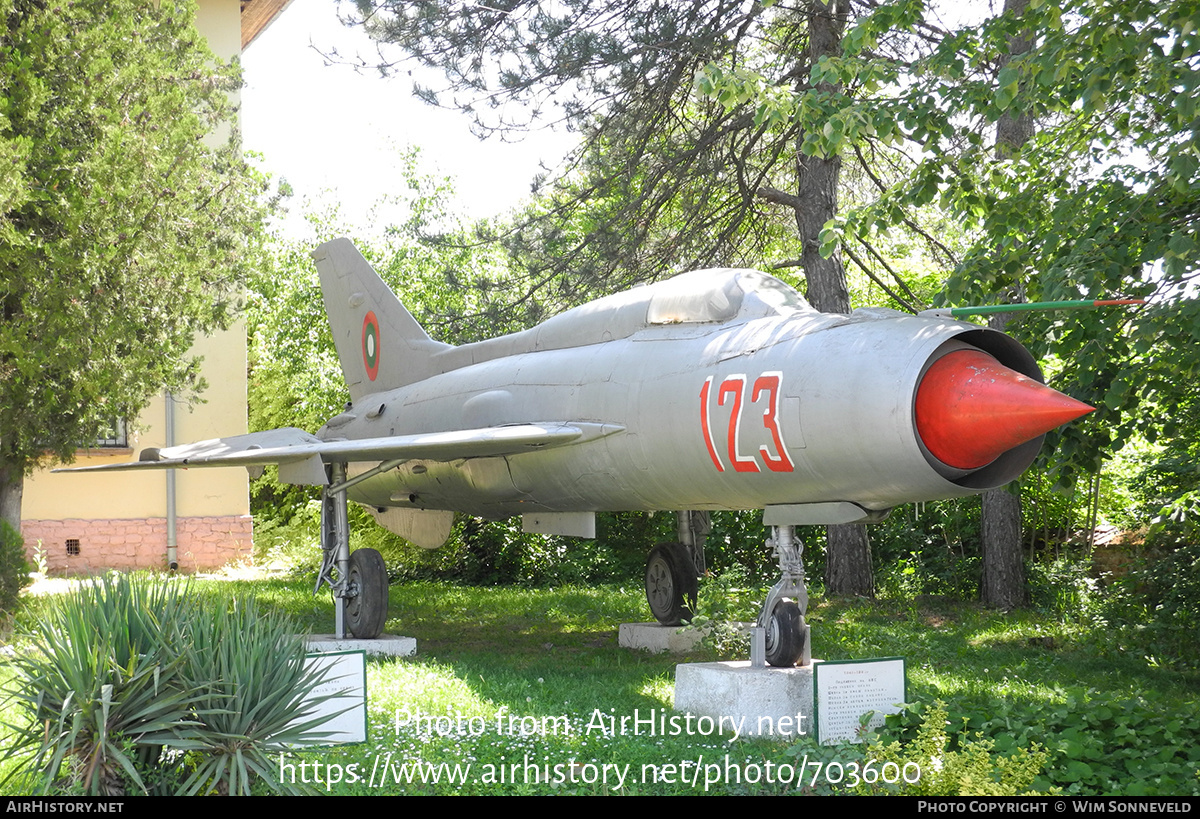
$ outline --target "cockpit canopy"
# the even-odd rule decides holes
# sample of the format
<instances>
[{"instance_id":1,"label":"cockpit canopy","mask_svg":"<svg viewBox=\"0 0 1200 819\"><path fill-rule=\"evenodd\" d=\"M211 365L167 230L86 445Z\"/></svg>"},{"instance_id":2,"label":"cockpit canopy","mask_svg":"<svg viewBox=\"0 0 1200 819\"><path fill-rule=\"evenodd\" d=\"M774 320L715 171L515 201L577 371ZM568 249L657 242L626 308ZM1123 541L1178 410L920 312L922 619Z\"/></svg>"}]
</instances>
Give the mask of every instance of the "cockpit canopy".
<instances>
[{"instance_id":1,"label":"cockpit canopy","mask_svg":"<svg viewBox=\"0 0 1200 819\"><path fill-rule=\"evenodd\" d=\"M525 352L571 348L624 338L653 326L718 324L732 321L812 311L805 299L790 286L771 276L751 269L716 268L689 272L663 281L604 297L566 311L529 330L458 348L438 355L475 362Z\"/></svg>"},{"instance_id":2,"label":"cockpit canopy","mask_svg":"<svg viewBox=\"0 0 1200 819\"><path fill-rule=\"evenodd\" d=\"M651 287L646 322L653 324L724 322L737 317L745 304L751 315L758 316L809 309L809 305L794 289L775 278L754 270L744 269L712 269L683 274Z\"/></svg>"},{"instance_id":3,"label":"cockpit canopy","mask_svg":"<svg viewBox=\"0 0 1200 819\"><path fill-rule=\"evenodd\" d=\"M733 320L784 314L811 309L802 296L783 282L758 271L747 269L718 268L689 272L664 281L605 297L569 310L550 319L530 332L537 332L537 349L548 349L592 343L625 337L653 325L721 323Z\"/></svg>"}]
</instances>

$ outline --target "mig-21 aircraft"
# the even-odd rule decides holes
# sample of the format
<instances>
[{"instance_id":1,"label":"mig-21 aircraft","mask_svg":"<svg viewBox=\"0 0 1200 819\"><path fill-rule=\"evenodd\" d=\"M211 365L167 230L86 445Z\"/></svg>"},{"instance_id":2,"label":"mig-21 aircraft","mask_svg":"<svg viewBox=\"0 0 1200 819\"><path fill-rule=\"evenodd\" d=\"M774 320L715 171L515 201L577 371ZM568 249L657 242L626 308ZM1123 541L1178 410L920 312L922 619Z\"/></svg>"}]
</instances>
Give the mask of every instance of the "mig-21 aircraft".
<instances>
[{"instance_id":1,"label":"mig-21 aircraft","mask_svg":"<svg viewBox=\"0 0 1200 819\"><path fill-rule=\"evenodd\" d=\"M899 504L975 494L1011 482L1031 464L1046 432L1092 409L1042 384L1038 365L1021 345L1003 333L960 321L867 308L845 315L816 312L793 288L759 271L740 269L698 270L583 304L522 332L457 347L432 340L348 239L337 239L314 251L326 308L351 401L316 433L287 428L143 452L138 461L87 469L143 469L278 465L281 482L324 486L321 540L325 558L317 585L329 582L337 599L338 635L377 638L387 617L387 579L381 556L370 549L349 550L346 499L365 505L382 525L422 547L437 547L448 538L455 512L495 519L521 514L526 531L590 538L600 511L672 511L678 513L679 542L655 546L646 565L647 596L656 619L670 625L689 615L702 565L706 511L762 509L783 574L762 607L768 663L790 666L803 654L807 597L796 525L876 522Z\"/></svg>"}]
</instances>

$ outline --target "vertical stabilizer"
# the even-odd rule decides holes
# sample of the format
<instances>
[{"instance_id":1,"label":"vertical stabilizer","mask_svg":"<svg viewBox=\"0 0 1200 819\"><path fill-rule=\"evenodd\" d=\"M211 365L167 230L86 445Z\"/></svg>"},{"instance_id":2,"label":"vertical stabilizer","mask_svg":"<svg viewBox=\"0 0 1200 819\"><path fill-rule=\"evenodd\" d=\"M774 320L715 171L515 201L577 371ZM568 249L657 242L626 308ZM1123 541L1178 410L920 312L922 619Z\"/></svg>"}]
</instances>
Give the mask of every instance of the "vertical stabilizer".
<instances>
[{"instance_id":1,"label":"vertical stabilizer","mask_svg":"<svg viewBox=\"0 0 1200 819\"><path fill-rule=\"evenodd\" d=\"M336 348L352 400L356 401L362 396L404 386L439 373L432 360L433 354L452 346L432 340L348 238L340 238L321 245L312 254L319 272L324 301Z\"/></svg>"}]
</instances>

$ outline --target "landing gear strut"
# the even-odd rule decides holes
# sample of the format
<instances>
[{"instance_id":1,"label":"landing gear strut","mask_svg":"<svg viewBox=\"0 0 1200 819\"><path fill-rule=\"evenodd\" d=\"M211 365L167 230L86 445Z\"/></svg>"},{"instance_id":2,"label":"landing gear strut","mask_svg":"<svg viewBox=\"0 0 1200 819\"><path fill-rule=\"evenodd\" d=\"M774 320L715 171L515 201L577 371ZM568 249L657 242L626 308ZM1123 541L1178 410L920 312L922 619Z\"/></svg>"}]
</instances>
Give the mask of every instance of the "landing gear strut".
<instances>
[{"instance_id":1,"label":"landing gear strut","mask_svg":"<svg viewBox=\"0 0 1200 819\"><path fill-rule=\"evenodd\" d=\"M758 618L757 625L766 631L766 660L772 667L790 667L805 659L809 632L804 620L808 601L802 557L802 542L795 536L794 526L773 526L767 545L771 546L779 562L782 578L770 589Z\"/></svg>"},{"instance_id":2,"label":"landing gear strut","mask_svg":"<svg viewBox=\"0 0 1200 819\"><path fill-rule=\"evenodd\" d=\"M323 557L313 594L317 594L324 583L331 587L335 600L335 637L344 639L348 630L351 636L361 639L374 639L382 633L387 618L388 588L386 568L379 552L372 549L360 549L351 554L349 547L349 528L346 491L351 484L346 480L346 464L334 462L329 469L329 484L322 493L321 524L321 544Z\"/></svg>"}]
</instances>

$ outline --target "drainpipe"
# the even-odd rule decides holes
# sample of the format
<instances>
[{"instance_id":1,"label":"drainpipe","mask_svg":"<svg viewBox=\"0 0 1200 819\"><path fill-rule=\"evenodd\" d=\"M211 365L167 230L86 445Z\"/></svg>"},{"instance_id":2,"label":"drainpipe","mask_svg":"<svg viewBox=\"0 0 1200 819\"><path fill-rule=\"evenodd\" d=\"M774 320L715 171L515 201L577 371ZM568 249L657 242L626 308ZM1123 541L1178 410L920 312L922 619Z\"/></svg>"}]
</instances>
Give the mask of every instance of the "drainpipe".
<instances>
[{"instance_id":1,"label":"drainpipe","mask_svg":"<svg viewBox=\"0 0 1200 819\"><path fill-rule=\"evenodd\" d=\"M166 472L166 518L167 540L167 562L169 571L174 572L178 570L177 555L176 496L176 471L169 468ZM172 393L168 390L164 390L165 420L165 447L171 447L175 445L175 423L174 400Z\"/></svg>"}]
</instances>

